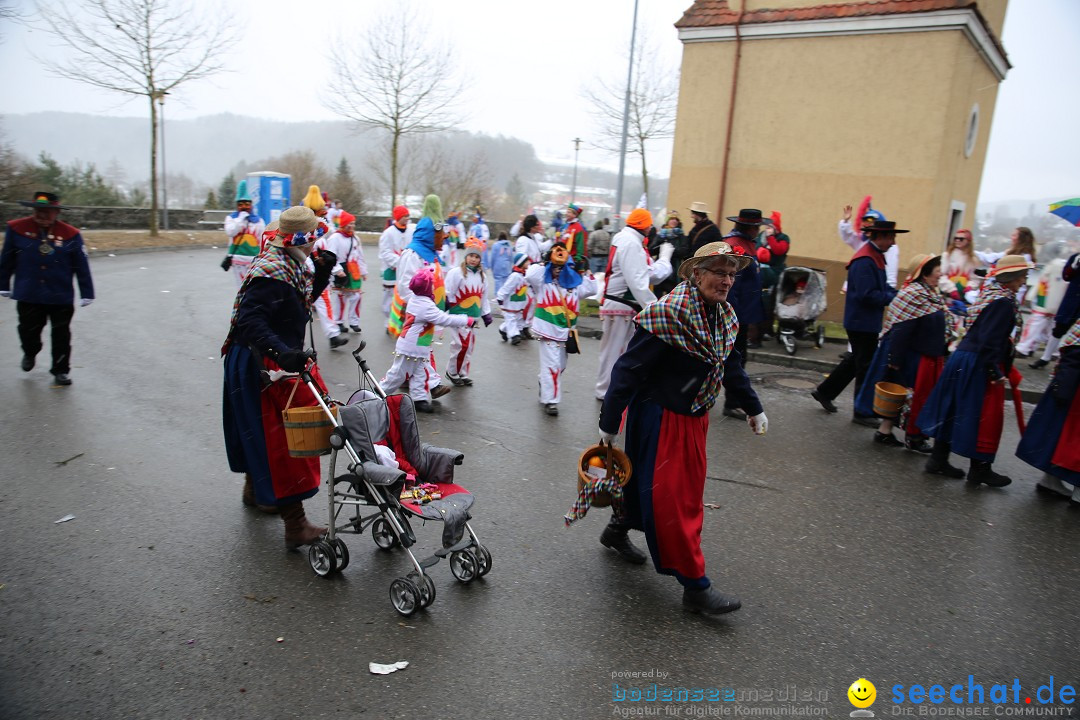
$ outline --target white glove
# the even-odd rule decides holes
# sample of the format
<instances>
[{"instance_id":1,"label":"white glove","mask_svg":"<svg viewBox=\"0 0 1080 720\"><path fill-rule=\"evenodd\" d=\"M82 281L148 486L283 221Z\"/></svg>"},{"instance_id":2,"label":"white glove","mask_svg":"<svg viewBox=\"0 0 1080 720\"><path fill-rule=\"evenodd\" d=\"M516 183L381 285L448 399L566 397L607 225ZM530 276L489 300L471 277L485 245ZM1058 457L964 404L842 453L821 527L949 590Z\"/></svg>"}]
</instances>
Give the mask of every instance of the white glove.
<instances>
[{"instance_id":1,"label":"white glove","mask_svg":"<svg viewBox=\"0 0 1080 720\"><path fill-rule=\"evenodd\" d=\"M1073 269L1080 269L1080 253L1078 253L1071 264Z\"/></svg>"},{"instance_id":2,"label":"white glove","mask_svg":"<svg viewBox=\"0 0 1080 720\"><path fill-rule=\"evenodd\" d=\"M763 435L767 432L768 424L768 420L764 412L748 417L747 421L755 435Z\"/></svg>"},{"instance_id":3,"label":"white glove","mask_svg":"<svg viewBox=\"0 0 1080 720\"><path fill-rule=\"evenodd\" d=\"M600 442L604 444L610 445L614 442L615 434L605 432L602 428L599 431L600 438Z\"/></svg>"},{"instance_id":4,"label":"white glove","mask_svg":"<svg viewBox=\"0 0 1080 720\"><path fill-rule=\"evenodd\" d=\"M658 253L658 259L661 261L665 261L670 262L672 256L674 251L674 245L667 242L665 242L660 245Z\"/></svg>"},{"instance_id":5,"label":"white glove","mask_svg":"<svg viewBox=\"0 0 1080 720\"><path fill-rule=\"evenodd\" d=\"M0 297L6 298L10 298L11 296L11 291L0 291Z\"/></svg>"},{"instance_id":6,"label":"white glove","mask_svg":"<svg viewBox=\"0 0 1080 720\"><path fill-rule=\"evenodd\" d=\"M93 302L93 298L82 298L80 301L80 307L84 307L88 306Z\"/></svg>"}]
</instances>

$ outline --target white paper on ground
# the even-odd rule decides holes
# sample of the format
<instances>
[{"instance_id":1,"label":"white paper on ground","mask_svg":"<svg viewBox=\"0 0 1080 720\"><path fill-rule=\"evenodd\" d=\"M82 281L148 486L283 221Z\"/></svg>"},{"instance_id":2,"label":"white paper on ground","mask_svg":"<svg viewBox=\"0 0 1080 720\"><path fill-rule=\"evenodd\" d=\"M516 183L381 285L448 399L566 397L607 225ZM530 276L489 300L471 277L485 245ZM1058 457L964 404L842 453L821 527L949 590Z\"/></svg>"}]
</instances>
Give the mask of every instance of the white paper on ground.
<instances>
[{"instance_id":1,"label":"white paper on ground","mask_svg":"<svg viewBox=\"0 0 1080 720\"><path fill-rule=\"evenodd\" d=\"M369 669L371 673L383 675L390 674L398 670L402 670L408 667L409 663L410 662L402 660L392 664L384 664L372 662L369 662Z\"/></svg>"}]
</instances>

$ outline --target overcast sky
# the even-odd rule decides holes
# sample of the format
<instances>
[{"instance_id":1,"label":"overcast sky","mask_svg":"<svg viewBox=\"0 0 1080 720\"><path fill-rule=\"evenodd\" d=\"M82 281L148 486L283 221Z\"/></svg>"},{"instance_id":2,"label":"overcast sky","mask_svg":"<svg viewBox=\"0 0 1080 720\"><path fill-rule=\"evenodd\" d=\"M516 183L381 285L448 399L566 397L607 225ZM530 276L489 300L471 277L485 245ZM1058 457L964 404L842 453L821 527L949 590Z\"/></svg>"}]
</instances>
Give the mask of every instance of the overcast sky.
<instances>
[{"instance_id":1,"label":"overcast sky","mask_svg":"<svg viewBox=\"0 0 1080 720\"><path fill-rule=\"evenodd\" d=\"M588 144L597 133L592 113L579 92L599 75L619 83L625 76L633 9L633 0L547 0L537 3L514 0L414 0L433 30L452 40L470 87L462 101L460 128L516 137L532 142L541 158L573 160L573 138L582 137L581 164L615 167L618 161ZM1011 0L1002 39L1014 67L1000 89L980 201L1080 196L1080 144L1075 140L1080 111L1074 80L1080 67L1080 0ZM334 74L323 54L324 44L357 38L386 1L367 0L195 0L209 8L228 7L246 39L230 49L226 62L233 71L182 86L165 106L167 119L190 118L222 112L257 115L267 113L281 120L334 119L320 104L319 93L333 90ZM29 52L55 53L44 34L4 21L0 49L0 113L70 110L114 115L147 116L143 100L124 102L120 96L49 76ZM673 26L691 0L639 0L639 29L648 33L655 48L653 65L677 67L682 49ZM658 143L650 160L651 170L666 177L670 169L670 142ZM8 0L19 12L30 13L31 3L25 0Z\"/></svg>"}]
</instances>

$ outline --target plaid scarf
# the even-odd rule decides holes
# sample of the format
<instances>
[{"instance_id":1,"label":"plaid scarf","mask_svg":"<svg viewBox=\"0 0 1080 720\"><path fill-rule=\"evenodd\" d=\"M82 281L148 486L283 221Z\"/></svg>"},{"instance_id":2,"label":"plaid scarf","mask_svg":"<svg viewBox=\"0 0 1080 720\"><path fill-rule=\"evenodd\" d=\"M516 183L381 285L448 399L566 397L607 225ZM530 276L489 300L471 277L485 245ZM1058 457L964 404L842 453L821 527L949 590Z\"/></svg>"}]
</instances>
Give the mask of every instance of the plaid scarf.
<instances>
[{"instance_id":1,"label":"plaid scarf","mask_svg":"<svg viewBox=\"0 0 1080 720\"><path fill-rule=\"evenodd\" d=\"M938 291L919 281L905 283L887 309L882 332L882 338L891 329L894 324L930 315L936 312L945 310L944 298Z\"/></svg>"},{"instance_id":2,"label":"plaid scarf","mask_svg":"<svg viewBox=\"0 0 1080 720\"><path fill-rule=\"evenodd\" d=\"M568 513L564 515L564 523L566 527L578 519L585 517L597 495L604 492L611 495L611 506L616 515L621 515L621 510L624 499L623 488L615 478L609 480L605 479L596 479L584 484L579 491L578 496Z\"/></svg>"},{"instance_id":3,"label":"plaid scarf","mask_svg":"<svg viewBox=\"0 0 1080 720\"><path fill-rule=\"evenodd\" d=\"M697 288L687 282L682 282L668 294L639 313L634 319L638 325L669 345L711 366L710 370L692 405L692 412L712 408L719 393L724 372L724 362L731 352L739 326L736 314L727 302L721 302L714 308L717 316L711 327L706 313L714 311L703 300Z\"/></svg>"},{"instance_id":4,"label":"plaid scarf","mask_svg":"<svg viewBox=\"0 0 1080 720\"><path fill-rule=\"evenodd\" d=\"M1063 348L1080 345L1080 321L1076 321L1071 327L1061 340L1060 347Z\"/></svg>"},{"instance_id":5,"label":"plaid scarf","mask_svg":"<svg viewBox=\"0 0 1080 720\"><path fill-rule=\"evenodd\" d=\"M229 332L221 351L224 356L230 346L238 315L238 310L246 295L251 282L257 278L268 278L284 282L302 294L304 304L309 303L313 285L313 276L306 268L304 263L298 263L286 254L284 250L268 244L252 263L236 295L230 321Z\"/></svg>"},{"instance_id":6,"label":"plaid scarf","mask_svg":"<svg viewBox=\"0 0 1080 720\"><path fill-rule=\"evenodd\" d=\"M1008 290L996 282L989 282L984 284L976 300L968 309L968 327L973 326L981 312L991 303L1000 299L1008 299L1013 306L1015 317L1015 325L1017 329L1022 328L1022 319L1019 307L1016 303L1016 296L1015 292Z\"/></svg>"}]
</instances>

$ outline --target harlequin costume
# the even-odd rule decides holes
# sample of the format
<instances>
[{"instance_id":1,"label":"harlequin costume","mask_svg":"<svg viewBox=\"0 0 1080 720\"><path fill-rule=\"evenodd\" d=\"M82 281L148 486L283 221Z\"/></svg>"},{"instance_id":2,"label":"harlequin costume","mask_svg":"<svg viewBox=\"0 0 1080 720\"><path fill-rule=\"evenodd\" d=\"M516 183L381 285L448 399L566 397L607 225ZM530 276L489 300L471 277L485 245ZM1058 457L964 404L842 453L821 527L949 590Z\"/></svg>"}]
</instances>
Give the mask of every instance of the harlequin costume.
<instances>
[{"instance_id":1,"label":"harlequin costume","mask_svg":"<svg viewBox=\"0 0 1080 720\"><path fill-rule=\"evenodd\" d=\"M525 276L529 261L528 255L519 252L513 256L513 270L497 292L496 299L502 310L504 320L499 329L500 334L504 342L508 340L515 345L519 344L521 332L525 326L525 313L529 304L529 287Z\"/></svg>"},{"instance_id":2,"label":"harlequin costume","mask_svg":"<svg viewBox=\"0 0 1080 720\"><path fill-rule=\"evenodd\" d=\"M378 252L381 264L381 278L383 294L381 307L384 315L389 320L396 281L396 271L401 252L411 241L414 228L408 221L410 213L406 206L395 206L392 212L392 221L384 230L380 236L378 246Z\"/></svg>"},{"instance_id":3,"label":"harlequin costume","mask_svg":"<svg viewBox=\"0 0 1080 720\"><path fill-rule=\"evenodd\" d=\"M466 233L464 225L460 220L460 212L450 212L445 223L445 228L446 235L441 253L441 256L447 266L452 267L457 264L458 248L462 247L465 239Z\"/></svg>"},{"instance_id":4,"label":"harlequin costume","mask_svg":"<svg viewBox=\"0 0 1080 720\"><path fill-rule=\"evenodd\" d=\"M470 227L466 241L471 238L476 241L482 253L486 251L490 238L490 231L481 214L477 213L471 226Z\"/></svg>"},{"instance_id":5,"label":"harlequin costume","mask_svg":"<svg viewBox=\"0 0 1080 720\"><path fill-rule=\"evenodd\" d=\"M237 209L224 219L224 232L231 239L223 267L232 270L239 288L251 264L260 251L260 239L266 227L265 221L252 211L252 200L248 192L246 180L238 182L236 197Z\"/></svg>"},{"instance_id":6,"label":"harlequin costume","mask_svg":"<svg viewBox=\"0 0 1080 720\"><path fill-rule=\"evenodd\" d=\"M526 280L532 291L536 304L531 326L532 332L538 341L540 367L539 376L539 400L548 414L558 415L557 407L562 395L561 376L566 367L567 357L566 343L572 329L576 328L580 299L596 293L597 284L591 275L583 276L576 271L566 249L560 245L552 247L549 262L531 266L525 273Z\"/></svg>"},{"instance_id":7,"label":"harlequin costume","mask_svg":"<svg viewBox=\"0 0 1080 720\"><path fill-rule=\"evenodd\" d=\"M448 312L453 315L464 315L476 321L482 319L486 327L492 321L485 274L482 263L470 268L466 260L471 256L482 258L482 247L476 238L470 237L465 244L465 259L460 266L452 268L447 273L445 283ZM469 377L471 358L475 349L476 339L473 327L459 327L453 332L451 340L451 355L446 367L446 375L454 385L473 385Z\"/></svg>"},{"instance_id":8,"label":"harlequin costume","mask_svg":"<svg viewBox=\"0 0 1080 720\"><path fill-rule=\"evenodd\" d=\"M425 267L431 267L434 273L435 286L434 299L439 308L445 310L444 262L435 246L435 238L436 226L443 231L441 200L435 195L425 196L421 219L414 230L409 244L400 253L396 270L395 288L388 325L389 334L396 338L400 333L404 321L405 307L412 293L408 285L416 272Z\"/></svg>"},{"instance_id":9,"label":"harlequin costume","mask_svg":"<svg viewBox=\"0 0 1080 720\"><path fill-rule=\"evenodd\" d=\"M363 279L367 276L368 270L361 243L355 232L344 230L355 222L355 216L343 210L339 217L341 229L331 234L327 242L327 248L337 257L337 264L333 270L333 287L331 294L333 317L339 325L349 326L355 333L360 331L360 313Z\"/></svg>"},{"instance_id":10,"label":"harlequin costume","mask_svg":"<svg viewBox=\"0 0 1080 720\"><path fill-rule=\"evenodd\" d=\"M586 249L587 243L587 233L579 219L581 212L581 206L571 203L567 209L568 224L564 227L560 235L560 240L567 248L576 267L583 270L589 267L588 257Z\"/></svg>"}]
</instances>

